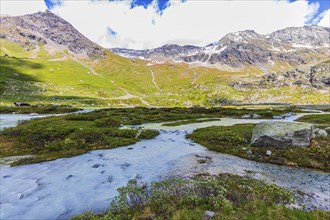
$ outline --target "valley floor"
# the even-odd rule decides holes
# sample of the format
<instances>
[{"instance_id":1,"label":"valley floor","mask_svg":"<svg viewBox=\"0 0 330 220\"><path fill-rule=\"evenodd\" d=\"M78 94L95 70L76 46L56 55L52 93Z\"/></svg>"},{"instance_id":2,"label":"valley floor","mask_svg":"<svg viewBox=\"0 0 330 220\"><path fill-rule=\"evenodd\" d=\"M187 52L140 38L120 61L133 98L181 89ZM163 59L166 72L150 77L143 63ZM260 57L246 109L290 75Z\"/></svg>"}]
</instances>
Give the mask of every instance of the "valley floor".
<instances>
[{"instance_id":1,"label":"valley floor","mask_svg":"<svg viewBox=\"0 0 330 220\"><path fill-rule=\"evenodd\" d=\"M16 127L6 129L1 132L1 157L28 155L34 155L34 157L15 162L15 164L32 164L10 167L1 167L1 219L46 218L66 218L90 210L101 213L107 209L112 201L123 201L122 205L102 215L88 213L74 218L79 219L135 219L140 218L169 219L201 219L207 210L215 212L215 219L263 219L277 216L283 219L329 219L329 174L309 169L275 165L255 162L237 157L210 151L185 136L212 126L224 126L231 128L241 124L253 124L269 120L274 116L281 115L291 111L306 115L299 120L328 125L328 118L314 112L307 113L303 110L283 107L271 109L237 109L215 108L211 109L199 108L186 109L182 108L152 109L144 108L122 109L105 109L86 113L62 115L45 118L37 118L20 124ZM186 189L185 181L192 181L189 185L196 185L198 190L191 190L192 194L181 194L179 190ZM159 193L150 198L143 183L152 184L146 188L156 186ZM325 211L307 212L290 208L293 201L296 206L309 210L320 209ZM262 119L242 119L243 114L259 114ZM142 203L134 203L124 199L123 195L129 195L130 199L142 198ZM13 117L24 119L43 116L31 116L9 115ZM18 121L13 120L4 125L8 127L15 126ZM169 185L165 180L169 178L180 178ZM169 194L165 189L178 189L177 194ZM214 196L213 200L204 198L203 195L209 197L209 192ZM3 114L1 124L6 121L7 115ZM269 183L274 183L279 186L265 184L262 179ZM224 175L225 172L240 176ZM117 188L124 186L128 185L118 192ZM324 162L325 158L319 157L320 161ZM324 148L328 155L328 148ZM207 191L200 192L201 188Z\"/></svg>"}]
</instances>

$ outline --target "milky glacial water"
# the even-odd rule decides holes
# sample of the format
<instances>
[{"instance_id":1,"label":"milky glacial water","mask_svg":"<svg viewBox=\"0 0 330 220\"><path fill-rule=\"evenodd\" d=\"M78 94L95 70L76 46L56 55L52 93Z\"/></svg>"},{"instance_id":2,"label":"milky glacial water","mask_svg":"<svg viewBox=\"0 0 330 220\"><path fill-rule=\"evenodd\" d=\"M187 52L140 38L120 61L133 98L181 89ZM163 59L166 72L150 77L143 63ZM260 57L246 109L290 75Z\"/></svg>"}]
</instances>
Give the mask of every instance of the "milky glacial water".
<instances>
[{"instance_id":1,"label":"milky glacial water","mask_svg":"<svg viewBox=\"0 0 330 220\"><path fill-rule=\"evenodd\" d=\"M18 123L22 121L29 120L36 118L39 118L53 116L60 116L68 114L75 114L91 112L93 110L89 110L88 109L84 110L80 110L75 112L60 114L18 114L0 114L0 131L4 129L4 128L15 127Z\"/></svg>"},{"instance_id":2,"label":"milky glacial water","mask_svg":"<svg viewBox=\"0 0 330 220\"><path fill-rule=\"evenodd\" d=\"M265 179L294 191L299 190L306 193L304 200L308 207L329 210L330 183L329 174L302 168L298 168L259 163L228 155L211 152L202 146L193 142L184 136L198 128L219 125L227 126L242 123L258 123L266 120L234 119L225 118L218 121L204 122L173 127L162 126L162 123L143 124L142 127L160 130L160 135L151 140L143 140L133 145L107 150L98 150L70 158L65 158L43 163L11 167L1 167L0 176L1 180L0 195L1 193L0 219L67 219L71 216L88 210L103 211L107 209L111 201L117 194L117 188L126 184L131 179L135 178L141 181L150 182L174 175L187 176L206 171L214 174L226 172L243 175L247 174L259 179ZM197 163L200 157L211 158L208 163L203 164ZM6 121L6 117L2 117L4 124L9 125L15 125L14 119ZM26 116L18 116L22 118Z\"/></svg>"}]
</instances>

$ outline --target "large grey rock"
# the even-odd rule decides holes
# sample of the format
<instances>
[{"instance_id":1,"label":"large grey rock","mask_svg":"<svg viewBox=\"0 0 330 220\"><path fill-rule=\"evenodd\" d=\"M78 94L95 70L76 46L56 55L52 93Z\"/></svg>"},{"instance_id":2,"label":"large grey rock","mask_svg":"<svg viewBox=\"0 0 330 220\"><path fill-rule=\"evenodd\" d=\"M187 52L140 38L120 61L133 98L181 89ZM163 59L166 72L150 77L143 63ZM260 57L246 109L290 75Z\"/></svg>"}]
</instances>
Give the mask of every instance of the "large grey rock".
<instances>
[{"instance_id":1,"label":"large grey rock","mask_svg":"<svg viewBox=\"0 0 330 220\"><path fill-rule=\"evenodd\" d=\"M317 137L327 137L328 134L326 130L317 128L315 129L314 130L314 136Z\"/></svg>"},{"instance_id":2,"label":"large grey rock","mask_svg":"<svg viewBox=\"0 0 330 220\"><path fill-rule=\"evenodd\" d=\"M313 135L313 126L309 124L305 123L289 122L277 122L272 121L268 122L264 122L257 124L253 131L253 134L251 142L252 146L268 147L270 146L278 148L282 148L291 147L295 146L306 147L310 146L310 142Z\"/></svg>"}]
</instances>

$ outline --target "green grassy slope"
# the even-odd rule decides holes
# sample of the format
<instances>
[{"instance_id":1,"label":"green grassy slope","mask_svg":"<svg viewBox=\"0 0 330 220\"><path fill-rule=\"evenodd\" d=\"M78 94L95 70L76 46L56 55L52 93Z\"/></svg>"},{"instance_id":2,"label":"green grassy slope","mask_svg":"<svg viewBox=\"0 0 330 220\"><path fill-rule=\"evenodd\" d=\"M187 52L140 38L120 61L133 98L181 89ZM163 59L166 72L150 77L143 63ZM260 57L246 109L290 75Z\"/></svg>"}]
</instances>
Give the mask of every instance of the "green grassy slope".
<instances>
[{"instance_id":1,"label":"green grassy slope","mask_svg":"<svg viewBox=\"0 0 330 220\"><path fill-rule=\"evenodd\" d=\"M308 104L326 103L329 98L328 94L313 89L303 88L292 89L288 87L269 89L253 89L237 90L228 85L231 83L242 80L242 78L255 79L262 74L257 68L246 68L239 72L229 72L203 67L190 67L186 64L161 64L149 66L144 61L124 58L107 51L107 57L96 61L85 60L74 57L66 51L51 50L46 45L40 44L38 48L28 51L5 39L0 39L1 46L0 55L0 66L1 74L0 79L1 105L8 105L15 101L22 101L34 104L71 104L79 107L90 106L194 106L209 106L233 102L255 103L260 102L284 102Z\"/></svg>"}]
</instances>

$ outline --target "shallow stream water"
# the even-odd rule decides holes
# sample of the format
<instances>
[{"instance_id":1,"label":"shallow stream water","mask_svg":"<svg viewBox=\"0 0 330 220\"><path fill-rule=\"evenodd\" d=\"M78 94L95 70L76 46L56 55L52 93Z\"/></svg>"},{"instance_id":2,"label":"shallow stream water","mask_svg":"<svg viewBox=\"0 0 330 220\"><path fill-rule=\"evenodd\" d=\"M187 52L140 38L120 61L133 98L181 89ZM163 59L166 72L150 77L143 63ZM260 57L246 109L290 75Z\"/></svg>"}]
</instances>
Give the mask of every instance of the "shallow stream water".
<instances>
[{"instance_id":1,"label":"shallow stream water","mask_svg":"<svg viewBox=\"0 0 330 220\"><path fill-rule=\"evenodd\" d=\"M303 168L298 168L259 163L228 155L211 152L204 147L185 138L187 134L198 128L219 125L227 126L242 123L258 123L266 120L236 119L225 118L218 121L204 122L173 127L162 126L162 123L143 124L144 128L156 129L160 131L160 135L151 140L143 140L133 145L107 150L97 150L78 156L35 164L12 167L1 167L0 176L1 180L0 195L1 193L0 214L0 219L67 219L71 216L88 210L103 211L109 207L111 201L117 194L116 188L125 185L131 179L135 178L145 182L150 182L173 175L188 176L201 172L209 172L213 174L226 172L252 176L259 179L266 179L291 190L299 190L306 193L303 202L310 208L330 210L330 175L325 173ZM2 124L14 127L17 122L11 117L2 114ZM208 163L201 164L197 162L200 157L211 158ZM23 115L16 118L27 119Z\"/></svg>"}]
</instances>

